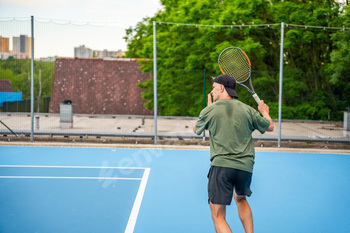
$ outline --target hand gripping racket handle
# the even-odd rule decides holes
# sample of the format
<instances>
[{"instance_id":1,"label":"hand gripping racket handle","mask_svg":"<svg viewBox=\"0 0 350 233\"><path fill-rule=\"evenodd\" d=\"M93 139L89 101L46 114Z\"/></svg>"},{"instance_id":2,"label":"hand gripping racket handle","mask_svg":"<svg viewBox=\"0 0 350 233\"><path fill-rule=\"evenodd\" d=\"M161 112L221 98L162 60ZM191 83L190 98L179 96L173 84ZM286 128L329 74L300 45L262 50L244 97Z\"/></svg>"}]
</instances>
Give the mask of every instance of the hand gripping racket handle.
<instances>
[{"instance_id":1,"label":"hand gripping racket handle","mask_svg":"<svg viewBox=\"0 0 350 233\"><path fill-rule=\"evenodd\" d=\"M261 101L257 94L255 93L252 95L255 100L260 107Z\"/></svg>"}]
</instances>

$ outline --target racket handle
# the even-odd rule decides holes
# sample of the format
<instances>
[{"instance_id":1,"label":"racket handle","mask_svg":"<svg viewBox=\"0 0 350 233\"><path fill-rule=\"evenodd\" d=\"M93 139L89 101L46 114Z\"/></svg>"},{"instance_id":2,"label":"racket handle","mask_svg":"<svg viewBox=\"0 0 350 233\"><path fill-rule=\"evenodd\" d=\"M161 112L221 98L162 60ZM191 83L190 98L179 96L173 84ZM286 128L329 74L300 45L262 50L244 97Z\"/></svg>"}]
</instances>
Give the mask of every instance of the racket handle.
<instances>
[{"instance_id":1,"label":"racket handle","mask_svg":"<svg viewBox=\"0 0 350 233\"><path fill-rule=\"evenodd\" d=\"M257 94L255 93L252 95L255 100L260 107L261 101Z\"/></svg>"}]
</instances>

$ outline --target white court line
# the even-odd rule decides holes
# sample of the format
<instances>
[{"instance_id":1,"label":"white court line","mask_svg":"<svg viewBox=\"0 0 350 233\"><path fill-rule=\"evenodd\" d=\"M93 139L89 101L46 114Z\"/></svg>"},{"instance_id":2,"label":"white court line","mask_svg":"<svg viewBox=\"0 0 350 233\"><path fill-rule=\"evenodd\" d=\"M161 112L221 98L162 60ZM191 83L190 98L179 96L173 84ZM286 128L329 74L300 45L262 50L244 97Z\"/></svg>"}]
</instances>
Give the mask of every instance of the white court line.
<instances>
[{"instance_id":1,"label":"white court line","mask_svg":"<svg viewBox=\"0 0 350 233\"><path fill-rule=\"evenodd\" d=\"M13 179L11 178L18 179L83 179L81 180L85 179L92 180L90 179L107 180L142 180L142 178L128 178L110 177L63 177L45 176L0 176L0 179Z\"/></svg>"},{"instance_id":2,"label":"white court line","mask_svg":"<svg viewBox=\"0 0 350 233\"><path fill-rule=\"evenodd\" d=\"M150 171L150 168L145 168L144 172L139 189L133 206L127 225L124 233L133 233L136 222L140 208L142 201L144 193L148 179Z\"/></svg>"},{"instance_id":3,"label":"white court line","mask_svg":"<svg viewBox=\"0 0 350 233\"><path fill-rule=\"evenodd\" d=\"M0 165L0 167L24 168L97 168L102 169L100 168L113 169L144 169L144 172L142 178L130 178L108 177L63 177L41 176L0 176L0 178L6 179L16 179L14 178L21 179L92 179L105 180L103 179L110 180L141 180L138 192L136 197L134 203L125 231L125 233L133 233L136 222L142 201L144 193L150 172L150 168L130 167L98 167L92 166L94 167L88 166L52 166L30 165Z\"/></svg>"},{"instance_id":4,"label":"white court line","mask_svg":"<svg viewBox=\"0 0 350 233\"><path fill-rule=\"evenodd\" d=\"M109 169L143 169L147 169L143 167L109 167L91 166L53 166L35 165L0 165L0 167L8 167L25 168L81 168L98 169L102 169L100 168Z\"/></svg>"},{"instance_id":5,"label":"white court line","mask_svg":"<svg viewBox=\"0 0 350 233\"><path fill-rule=\"evenodd\" d=\"M2 179L8 178L29 179L86 179L111 180L141 180L141 178L130 178L110 177L65 177L45 176L0 176L0 178L4 178ZM74 168L74 169L78 168L82 168L97 169L95 168L102 169L143 169L145 168L124 167L107 167L87 166L52 166L32 165L0 165L0 167L9 168Z\"/></svg>"}]
</instances>

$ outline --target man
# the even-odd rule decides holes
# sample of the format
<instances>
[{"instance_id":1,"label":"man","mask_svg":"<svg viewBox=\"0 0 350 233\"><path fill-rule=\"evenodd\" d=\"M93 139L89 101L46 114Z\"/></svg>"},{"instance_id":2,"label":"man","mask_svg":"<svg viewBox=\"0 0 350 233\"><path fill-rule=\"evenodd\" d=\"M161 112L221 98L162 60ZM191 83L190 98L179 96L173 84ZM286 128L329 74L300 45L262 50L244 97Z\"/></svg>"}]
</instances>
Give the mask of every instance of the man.
<instances>
[{"instance_id":1,"label":"man","mask_svg":"<svg viewBox=\"0 0 350 233\"><path fill-rule=\"evenodd\" d=\"M270 116L268 107L261 99L261 104L258 108L260 113L251 107L237 100L238 97L235 88L236 82L232 76L228 75L220 75L214 79L213 89L208 96L208 106L201 111L199 118L193 129L195 133L199 135L205 130L209 130L210 142L210 154L211 166L208 176L208 201L210 206L212 219L217 233L221 233L232 232L226 221L226 205L230 205L233 197L237 205L239 216L246 233L253 233L253 224L252 213L246 197L251 195L250 187L255 155L254 145L251 134L256 129L262 133L269 131L273 131L274 126ZM212 104L211 96L214 102Z\"/></svg>"}]
</instances>

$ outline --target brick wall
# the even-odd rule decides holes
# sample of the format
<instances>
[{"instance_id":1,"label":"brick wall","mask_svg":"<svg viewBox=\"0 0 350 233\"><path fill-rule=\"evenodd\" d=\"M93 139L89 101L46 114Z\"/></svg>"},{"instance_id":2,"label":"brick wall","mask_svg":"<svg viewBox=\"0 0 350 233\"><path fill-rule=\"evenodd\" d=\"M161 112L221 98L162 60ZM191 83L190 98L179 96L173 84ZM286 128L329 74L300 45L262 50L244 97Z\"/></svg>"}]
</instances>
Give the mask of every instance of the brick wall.
<instances>
[{"instance_id":1,"label":"brick wall","mask_svg":"<svg viewBox=\"0 0 350 233\"><path fill-rule=\"evenodd\" d=\"M50 113L59 113L60 104L65 100L72 100L74 113L79 114L115 114L138 115L152 115L154 112L147 110L144 106L145 101L141 97L141 90L136 83L143 82L147 79L152 79L149 73L143 73L137 68L141 65L135 59L111 60L75 58L56 58L54 77L50 106Z\"/></svg>"}]
</instances>

